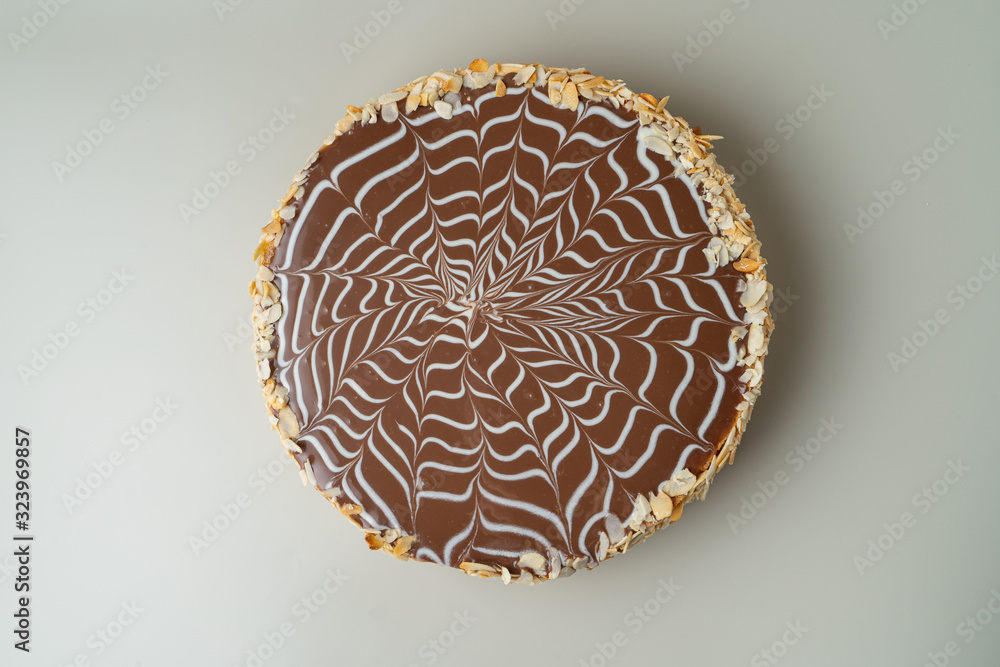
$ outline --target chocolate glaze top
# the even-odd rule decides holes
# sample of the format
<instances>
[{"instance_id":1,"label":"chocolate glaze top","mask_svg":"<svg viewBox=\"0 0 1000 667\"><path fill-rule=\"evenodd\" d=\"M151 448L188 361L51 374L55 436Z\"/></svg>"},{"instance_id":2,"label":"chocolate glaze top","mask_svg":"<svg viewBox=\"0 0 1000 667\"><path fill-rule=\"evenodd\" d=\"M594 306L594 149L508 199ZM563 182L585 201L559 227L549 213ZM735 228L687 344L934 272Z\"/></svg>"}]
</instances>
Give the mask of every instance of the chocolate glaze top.
<instances>
[{"instance_id":1,"label":"chocolate glaze top","mask_svg":"<svg viewBox=\"0 0 1000 667\"><path fill-rule=\"evenodd\" d=\"M696 475L707 467L735 420L744 389L732 331L741 323L738 288L742 277L730 265L718 268L702 253L711 239L705 205L683 168L645 147L636 114L582 98L576 111L551 106L543 88L517 87L508 76L506 96L496 96L492 88L460 91L461 106L447 120L427 106L407 113L401 101L395 122L358 123L327 147L308 171L300 204L268 266L275 273L284 315L276 324L275 379L289 389L289 404L301 424L298 459L310 462L320 488L338 488L341 500L364 508L355 518L364 528L400 530L416 537L410 555L453 567L465 561L503 565L512 571L525 552L597 559L601 532L621 536L638 494L656 494L661 484L685 468Z\"/></svg>"}]
</instances>

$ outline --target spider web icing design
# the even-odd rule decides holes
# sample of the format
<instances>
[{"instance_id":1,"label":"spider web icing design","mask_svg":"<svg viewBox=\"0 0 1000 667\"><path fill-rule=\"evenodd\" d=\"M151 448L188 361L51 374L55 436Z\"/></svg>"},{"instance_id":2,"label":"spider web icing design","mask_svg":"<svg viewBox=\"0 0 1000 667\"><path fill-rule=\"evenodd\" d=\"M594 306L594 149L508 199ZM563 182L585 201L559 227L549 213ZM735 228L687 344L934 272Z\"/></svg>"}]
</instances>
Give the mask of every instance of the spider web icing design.
<instances>
[{"instance_id":1,"label":"spider web icing design","mask_svg":"<svg viewBox=\"0 0 1000 667\"><path fill-rule=\"evenodd\" d=\"M396 121L356 126L323 151L305 183L305 194L270 265L282 297L274 378L289 390L289 404L302 426L297 441L321 488L339 488L340 500L364 508L355 518L364 528L397 529L416 537L413 556L452 567L464 561L511 564L527 551L597 559L602 531L614 542L623 535L637 495L651 493L680 470L704 470L735 418L743 390L733 329L743 324L738 309L741 274L709 262L703 251L712 239L704 202L681 167L646 148L636 115L582 99L576 111L552 107L543 89L511 86L502 98L482 90L464 91L452 117L446 120L427 107L399 115Z\"/></svg>"}]
</instances>

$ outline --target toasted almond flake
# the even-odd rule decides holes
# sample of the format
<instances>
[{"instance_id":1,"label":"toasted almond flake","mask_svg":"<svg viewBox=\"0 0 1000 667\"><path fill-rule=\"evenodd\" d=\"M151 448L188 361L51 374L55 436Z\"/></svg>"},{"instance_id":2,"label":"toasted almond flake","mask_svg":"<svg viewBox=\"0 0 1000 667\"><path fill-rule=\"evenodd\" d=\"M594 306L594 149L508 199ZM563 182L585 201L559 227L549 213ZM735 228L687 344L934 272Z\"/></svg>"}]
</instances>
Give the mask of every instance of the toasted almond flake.
<instances>
[{"instance_id":1,"label":"toasted almond flake","mask_svg":"<svg viewBox=\"0 0 1000 667\"><path fill-rule=\"evenodd\" d=\"M363 509L360 505L348 503L346 503L342 505L341 504L340 509L342 513L348 516L354 516L362 513Z\"/></svg>"},{"instance_id":2,"label":"toasted almond flake","mask_svg":"<svg viewBox=\"0 0 1000 667\"><path fill-rule=\"evenodd\" d=\"M750 326L747 342L748 351L752 354L759 356L764 344L764 336L763 327L759 324L755 323Z\"/></svg>"},{"instance_id":3,"label":"toasted almond flake","mask_svg":"<svg viewBox=\"0 0 1000 667\"><path fill-rule=\"evenodd\" d=\"M398 90L393 92L384 94L379 97L377 101L379 106L385 106L390 104L394 104L399 101L404 99L407 95L407 91L403 90Z\"/></svg>"},{"instance_id":4,"label":"toasted almond flake","mask_svg":"<svg viewBox=\"0 0 1000 667\"><path fill-rule=\"evenodd\" d=\"M611 544L616 544L625 538L625 528L622 522L614 514L609 514L605 516L604 523Z\"/></svg>"},{"instance_id":5,"label":"toasted almond flake","mask_svg":"<svg viewBox=\"0 0 1000 667\"><path fill-rule=\"evenodd\" d=\"M749 258L744 258L737 261L733 264L733 268L740 272L747 273L752 273L761 265L760 262Z\"/></svg>"},{"instance_id":6,"label":"toasted almond flake","mask_svg":"<svg viewBox=\"0 0 1000 667\"><path fill-rule=\"evenodd\" d=\"M522 85L535 75L535 66L529 65L519 70L512 80L517 85Z\"/></svg>"},{"instance_id":7,"label":"toasted almond flake","mask_svg":"<svg viewBox=\"0 0 1000 667\"><path fill-rule=\"evenodd\" d=\"M641 93L638 97L648 104L650 108L655 109L658 105L658 100L653 96L647 93Z\"/></svg>"},{"instance_id":8,"label":"toasted almond flake","mask_svg":"<svg viewBox=\"0 0 1000 667\"><path fill-rule=\"evenodd\" d=\"M397 539L393 548L393 555L397 557L407 553L415 540L415 536L404 536Z\"/></svg>"},{"instance_id":9,"label":"toasted almond flake","mask_svg":"<svg viewBox=\"0 0 1000 667\"><path fill-rule=\"evenodd\" d=\"M469 572L477 572L493 571L492 566L484 564L468 561L460 563L460 568Z\"/></svg>"},{"instance_id":10,"label":"toasted almond flake","mask_svg":"<svg viewBox=\"0 0 1000 667\"><path fill-rule=\"evenodd\" d=\"M576 112L578 104L578 94L576 84L571 81L565 85L562 91L562 104L568 109Z\"/></svg>"},{"instance_id":11,"label":"toasted almond flake","mask_svg":"<svg viewBox=\"0 0 1000 667\"><path fill-rule=\"evenodd\" d=\"M388 123L394 122L398 117L398 108L395 102L382 106L381 113L382 120Z\"/></svg>"},{"instance_id":12,"label":"toasted almond flake","mask_svg":"<svg viewBox=\"0 0 1000 667\"><path fill-rule=\"evenodd\" d=\"M312 465L309 459L306 459L303 463L303 468L306 474L309 485L315 488L318 488L318 486L314 473Z\"/></svg>"},{"instance_id":13,"label":"toasted almond flake","mask_svg":"<svg viewBox=\"0 0 1000 667\"><path fill-rule=\"evenodd\" d=\"M551 82L548 86L548 95L550 102L554 107L558 107L560 103L562 98L562 94L560 88L556 87Z\"/></svg>"},{"instance_id":14,"label":"toasted almond flake","mask_svg":"<svg viewBox=\"0 0 1000 667\"><path fill-rule=\"evenodd\" d=\"M605 532L601 531L600 534L597 555L599 561L604 560L607 556L610 545L610 541L608 536Z\"/></svg>"},{"instance_id":15,"label":"toasted almond flake","mask_svg":"<svg viewBox=\"0 0 1000 667\"><path fill-rule=\"evenodd\" d=\"M501 566L501 576L504 584L510 584L512 579L510 571L505 567Z\"/></svg>"},{"instance_id":16,"label":"toasted almond flake","mask_svg":"<svg viewBox=\"0 0 1000 667\"><path fill-rule=\"evenodd\" d=\"M674 158L675 153L672 147L660 137L651 134L646 136L644 139L645 144L648 149L672 159Z\"/></svg>"},{"instance_id":17,"label":"toasted almond flake","mask_svg":"<svg viewBox=\"0 0 1000 667\"><path fill-rule=\"evenodd\" d=\"M271 324L277 321L280 317L282 313L282 309L281 304L276 304L268 308L265 312L265 320L264 320L266 324Z\"/></svg>"},{"instance_id":18,"label":"toasted almond flake","mask_svg":"<svg viewBox=\"0 0 1000 667\"><path fill-rule=\"evenodd\" d=\"M332 500L336 500L340 496L342 492L340 488L336 486L331 487L326 489L320 489L320 493L325 497Z\"/></svg>"},{"instance_id":19,"label":"toasted almond flake","mask_svg":"<svg viewBox=\"0 0 1000 667\"><path fill-rule=\"evenodd\" d=\"M452 105L442 100L439 100L434 103L434 108L438 115L445 119L450 119L453 114L453 109Z\"/></svg>"},{"instance_id":20,"label":"toasted almond flake","mask_svg":"<svg viewBox=\"0 0 1000 667\"><path fill-rule=\"evenodd\" d=\"M497 81L496 86L495 95L498 97L503 97L506 93L506 86L502 79Z\"/></svg>"},{"instance_id":21,"label":"toasted almond flake","mask_svg":"<svg viewBox=\"0 0 1000 667\"><path fill-rule=\"evenodd\" d=\"M286 406L279 411L277 416L278 420L277 427L282 436L286 438L296 438L299 434L299 425L296 417L290 408Z\"/></svg>"},{"instance_id":22,"label":"toasted almond flake","mask_svg":"<svg viewBox=\"0 0 1000 667\"><path fill-rule=\"evenodd\" d=\"M284 448L290 453L297 453L301 455L302 451L295 441L289 438L282 438L281 442Z\"/></svg>"},{"instance_id":23,"label":"toasted almond flake","mask_svg":"<svg viewBox=\"0 0 1000 667\"><path fill-rule=\"evenodd\" d=\"M559 552L555 547L551 546L547 547L547 551L549 570L549 579L554 579L559 577L562 567L561 556Z\"/></svg>"},{"instance_id":24,"label":"toasted almond flake","mask_svg":"<svg viewBox=\"0 0 1000 667\"><path fill-rule=\"evenodd\" d=\"M686 494L693 487L696 480L695 476L685 468L681 470L676 474L667 482L661 486L661 492L665 490L667 494L674 497Z\"/></svg>"},{"instance_id":25,"label":"toasted almond flake","mask_svg":"<svg viewBox=\"0 0 1000 667\"><path fill-rule=\"evenodd\" d=\"M767 290L767 283L760 281L748 283L747 288L743 293L740 300L742 305L749 310L756 304L760 303L763 299Z\"/></svg>"},{"instance_id":26,"label":"toasted almond flake","mask_svg":"<svg viewBox=\"0 0 1000 667\"><path fill-rule=\"evenodd\" d=\"M470 71L477 72L486 72L489 66L486 60L481 58L477 58L471 62L468 68Z\"/></svg>"},{"instance_id":27,"label":"toasted almond flake","mask_svg":"<svg viewBox=\"0 0 1000 667\"><path fill-rule=\"evenodd\" d=\"M488 69L486 72L475 72L471 73L472 87L476 89L482 88L492 82L494 77Z\"/></svg>"},{"instance_id":28,"label":"toasted almond flake","mask_svg":"<svg viewBox=\"0 0 1000 667\"><path fill-rule=\"evenodd\" d=\"M546 568L546 558L541 554L534 552L526 552L518 559L518 567L541 571Z\"/></svg>"},{"instance_id":29,"label":"toasted almond flake","mask_svg":"<svg viewBox=\"0 0 1000 667\"><path fill-rule=\"evenodd\" d=\"M650 501L651 508L654 516L659 522L669 518L673 510L673 503L671 498L666 492L661 492L656 495Z\"/></svg>"},{"instance_id":30,"label":"toasted almond flake","mask_svg":"<svg viewBox=\"0 0 1000 667\"><path fill-rule=\"evenodd\" d=\"M279 216L284 220L290 220L295 214L295 206L284 206L279 212Z\"/></svg>"},{"instance_id":31,"label":"toasted almond flake","mask_svg":"<svg viewBox=\"0 0 1000 667\"><path fill-rule=\"evenodd\" d=\"M355 121L355 120L352 116L348 115L341 118L335 125L335 132L338 132L342 134L348 131Z\"/></svg>"}]
</instances>

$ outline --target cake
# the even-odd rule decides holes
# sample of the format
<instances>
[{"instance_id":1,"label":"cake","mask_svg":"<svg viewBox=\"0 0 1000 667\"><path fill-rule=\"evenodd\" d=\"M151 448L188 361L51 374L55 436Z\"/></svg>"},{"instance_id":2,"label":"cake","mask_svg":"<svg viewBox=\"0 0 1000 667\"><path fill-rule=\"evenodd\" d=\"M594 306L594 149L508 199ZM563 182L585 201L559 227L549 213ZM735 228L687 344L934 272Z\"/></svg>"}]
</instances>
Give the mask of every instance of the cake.
<instances>
[{"instance_id":1,"label":"cake","mask_svg":"<svg viewBox=\"0 0 1000 667\"><path fill-rule=\"evenodd\" d=\"M752 221L710 149L715 138L666 111L667 98L635 93L620 80L540 64L490 64L479 58L464 69L437 71L358 107L352 106L292 182L252 254L259 270L252 284L255 360L272 425L303 477L361 529L369 546L397 557L452 566L474 575L527 583L566 576L620 554L679 518L686 502L704 496L715 473L734 456L761 387L764 358L773 324L767 309L772 296Z\"/></svg>"}]
</instances>

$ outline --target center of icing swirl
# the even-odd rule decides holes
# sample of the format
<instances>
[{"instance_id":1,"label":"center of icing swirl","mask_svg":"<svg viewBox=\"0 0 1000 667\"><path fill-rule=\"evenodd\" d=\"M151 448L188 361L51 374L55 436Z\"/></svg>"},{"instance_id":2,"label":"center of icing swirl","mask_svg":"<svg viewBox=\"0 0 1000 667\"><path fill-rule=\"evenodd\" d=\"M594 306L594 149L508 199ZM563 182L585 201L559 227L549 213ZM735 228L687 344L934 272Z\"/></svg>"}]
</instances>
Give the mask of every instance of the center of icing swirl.
<instances>
[{"instance_id":1,"label":"center of icing swirl","mask_svg":"<svg viewBox=\"0 0 1000 667\"><path fill-rule=\"evenodd\" d=\"M341 501L364 508L355 518L367 529L399 529L415 538L414 557L453 566L467 560L512 566L526 551L596 559L602 531L613 541L623 533L637 495L649 495L684 467L696 474L705 468L734 421L744 388L732 333L742 323L737 310L741 274L709 262L703 251L712 238L703 201L685 172L660 154L647 151L636 116L605 103L581 102L576 111L552 107L543 89L510 86L502 97L489 90L464 90L451 119L423 107L387 122L355 126L324 150L309 172L299 207L270 265L281 294L283 316L276 325L275 379L289 389L289 404L302 426L297 441L321 488L339 488Z\"/></svg>"}]
</instances>

